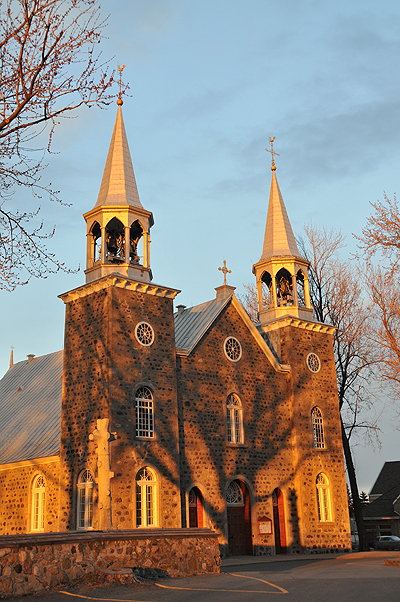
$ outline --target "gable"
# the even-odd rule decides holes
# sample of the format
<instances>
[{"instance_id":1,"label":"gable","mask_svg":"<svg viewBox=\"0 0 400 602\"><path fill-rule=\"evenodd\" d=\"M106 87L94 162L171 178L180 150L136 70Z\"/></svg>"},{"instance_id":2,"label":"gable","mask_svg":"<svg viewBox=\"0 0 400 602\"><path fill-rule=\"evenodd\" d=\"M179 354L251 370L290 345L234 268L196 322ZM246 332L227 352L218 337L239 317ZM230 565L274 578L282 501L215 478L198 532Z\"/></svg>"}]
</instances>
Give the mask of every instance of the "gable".
<instances>
[{"instance_id":1,"label":"gable","mask_svg":"<svg viewBox=\"0 0 400 602\"><path fill-rule=\"evenodd\" d=\"M240 303L234 295L219 301L215 299L211 301L184 310L174 314L175 324L175 335L177 355L189 356L194 350L200 341L211 328L214 324L224 309L230 304L234 309L274 369L279 372L289 372L291 367L281 363L269 346L267 342L257 329Z\"/></svg>"}]
</instances>

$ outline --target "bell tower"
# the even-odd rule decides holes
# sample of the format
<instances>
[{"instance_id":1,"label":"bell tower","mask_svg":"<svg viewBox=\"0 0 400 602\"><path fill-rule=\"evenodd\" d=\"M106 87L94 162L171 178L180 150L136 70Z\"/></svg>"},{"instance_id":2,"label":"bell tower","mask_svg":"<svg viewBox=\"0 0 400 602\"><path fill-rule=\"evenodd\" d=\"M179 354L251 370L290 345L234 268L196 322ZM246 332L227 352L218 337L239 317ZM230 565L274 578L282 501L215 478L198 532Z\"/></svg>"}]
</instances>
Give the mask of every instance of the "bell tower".
<instances>
[{"instance_id":1,"label":"bell tower","mask_svg":"<svg viewBox=\"0 0 400 602\"><path fill-rule=\"evenodd\" d=\"M256 277L259 319L260 325L264 330L268 330L271 323L289 316L306 320L313 320L308 283L308 271L309 263L301 256L296 243L276 177L275 154L273 147L274 138L270 138L272 159L272 178L263 249L260 260L253 267L253 273Z\"/></svg>"},{"instance_id":2,"label":"bell tower","mask_svg":"<svg viewBox=\"0 0 400 602\"><path fill-rule=\"evenodd\" d=\"M152 213L144 209L139 198L123 120L121 107L124 102L119 97L117 115L97 202L92 210L84 214L87 227L87 243L86 284L111 274L117 274L138 281L150 283L152 279L150 264L150 229L154 222Z\"/></svg>"}]
</instances>

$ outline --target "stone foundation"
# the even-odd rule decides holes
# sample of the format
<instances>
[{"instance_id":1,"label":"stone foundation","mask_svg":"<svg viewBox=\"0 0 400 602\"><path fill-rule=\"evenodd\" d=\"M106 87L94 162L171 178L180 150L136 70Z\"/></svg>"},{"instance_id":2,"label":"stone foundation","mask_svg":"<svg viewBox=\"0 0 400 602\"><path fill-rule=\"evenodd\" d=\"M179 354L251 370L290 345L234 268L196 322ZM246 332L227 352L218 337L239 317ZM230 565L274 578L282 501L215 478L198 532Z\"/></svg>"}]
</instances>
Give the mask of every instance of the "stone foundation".
<instances>
[{"instance_id":1,"label":"stone foundation","mask_svg":"<svg viewBox=\"0 0 400 602\"><path fill-rule=\"evenodd\" d=\"M47 533L13 536L4 536L0 538L0 598L4 598L29 594L72 582L86 574L99 570L112 570L128 567L139 567L165 570L172 577L182 577L196 574L219 573L220 559L217 534L208 529L142 529L136 531Z\"/></svg>"}]
</instances>

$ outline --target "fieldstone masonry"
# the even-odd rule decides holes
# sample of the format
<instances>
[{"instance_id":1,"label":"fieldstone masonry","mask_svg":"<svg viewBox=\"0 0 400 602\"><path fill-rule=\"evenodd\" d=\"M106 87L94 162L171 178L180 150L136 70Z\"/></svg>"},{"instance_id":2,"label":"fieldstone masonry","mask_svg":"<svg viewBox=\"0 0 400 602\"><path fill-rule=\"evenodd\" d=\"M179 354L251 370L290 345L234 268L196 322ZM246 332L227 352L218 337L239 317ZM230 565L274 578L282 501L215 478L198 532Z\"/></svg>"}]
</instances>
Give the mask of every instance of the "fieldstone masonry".
<instances>
[{"instance_id":1,"label":"fieldstone masonry","mask_svg":"<svg viewBox=\"0 0 400 602\"><path fill-rule=\"evenodd\" d=\"M211 573L219 573L220 560L216 535L207 529L195 530L167 530L163 532L148 529L137 533L127 532L111 533L62 533L50 536L42 534L23 536L12 538L0 537L0 598L5 598L39 592L51 588L70 583L86 574L99 570L103 571L128 567L152 568L164 570L172 577Z\"/></svg>"}]
</instances>

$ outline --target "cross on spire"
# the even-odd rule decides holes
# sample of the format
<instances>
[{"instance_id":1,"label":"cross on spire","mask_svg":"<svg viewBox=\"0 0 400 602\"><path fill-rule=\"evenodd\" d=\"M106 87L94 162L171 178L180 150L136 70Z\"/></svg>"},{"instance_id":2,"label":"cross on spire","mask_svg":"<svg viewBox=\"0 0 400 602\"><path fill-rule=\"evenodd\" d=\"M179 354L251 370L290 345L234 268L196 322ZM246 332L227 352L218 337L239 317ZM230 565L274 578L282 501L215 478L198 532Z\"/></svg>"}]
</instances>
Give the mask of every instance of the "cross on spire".
<instances>
[{"instance_id":1,"label":"cross on spire","mask_svg":"<svg viewBox=\"0 0 400 602\"><path fill-rule=\"evenodd\" d=\"M125 67L125 65L122 66L118 65L119 77L119 94L117 102L117 103L120 107L123 103L122 96L122 73Z\"/></svg>"},{"instance_id":2,"label":"cross on spire","mask_svg":"<svg viewBox=\"0 0 400 602\"><path fill-rule=\"evenodd\" d=\"M226 276L227 273L231 273L231 270L227 269L226 265L226 261L224 258L223 263L223 267L219 267L218 270L222 272L223 272L224 276L224 286L226 286L227 285Z\"/></svg>"},{"instance_id":3,"label":"cross on spire","mask_svg":"<svg viewBox=\"0 0 400 602\"><path fill-rule=\"evenodd\" d=\"M271 171L275 171L276 169L274 158L275 154L277 156L281 156L273 150L273 143L275 139L275 137L271 138L270 136L269 141L270 139L271 149L265 149L266 151L271 153L272 159Z\"/></svg>"}]
</instances>

